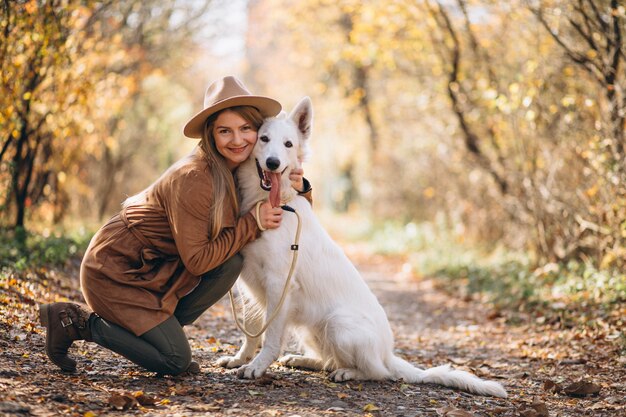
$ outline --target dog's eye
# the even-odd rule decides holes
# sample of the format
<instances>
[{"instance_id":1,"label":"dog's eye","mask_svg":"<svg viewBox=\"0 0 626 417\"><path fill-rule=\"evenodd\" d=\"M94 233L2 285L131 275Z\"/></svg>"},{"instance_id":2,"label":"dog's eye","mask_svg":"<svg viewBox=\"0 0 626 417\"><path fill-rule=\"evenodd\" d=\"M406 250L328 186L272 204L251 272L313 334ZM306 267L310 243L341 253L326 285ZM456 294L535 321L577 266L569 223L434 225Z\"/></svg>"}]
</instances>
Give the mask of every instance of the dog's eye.
<instances>
[{"instance_id":1,"label":"dog's eye","mask_svg":"<svg viewBox=\"0 0 626 417\"><path fill-rule=\"evenodd\" d=\"M269 142L269 137L264 135L260 137L260 140L263 142L267 142L265 143Z\"/></svg>"},{"instance_id":2,"label":"dog's eye","mask_svg":"<svg viewBox=\"0 0 626 417\"><path fill-rule=\"evenodd\" d=\"M287 141L286 143L285 141L285 147L290 148L294 145L292 143L291 141Z\"/></svg>"}]
</instances>

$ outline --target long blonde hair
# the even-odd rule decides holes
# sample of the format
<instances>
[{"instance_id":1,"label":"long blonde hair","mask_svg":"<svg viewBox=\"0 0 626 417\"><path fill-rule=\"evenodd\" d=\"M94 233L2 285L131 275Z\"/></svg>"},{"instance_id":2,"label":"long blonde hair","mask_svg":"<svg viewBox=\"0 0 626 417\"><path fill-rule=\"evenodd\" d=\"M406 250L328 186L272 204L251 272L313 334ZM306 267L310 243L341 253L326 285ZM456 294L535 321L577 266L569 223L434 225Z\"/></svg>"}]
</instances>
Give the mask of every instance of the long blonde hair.
<instances>
[{"instance_id":1,"label":"long blonde hair","mask_svg":"<svg viewBox=\"0 0 626 417\"><path fill-rule=\"evenodd\" d=\"M260 112L255 107L249 106L235 106L220 111L212 115L205 121L202 138L199 144L207 157L209 163L208 165L212 175L213 184L213 204L211 208L210 225L210 236L212 240L216 239L222 228L224 220L224 209L227 201L229 200L237 217L239 210L239 202L233 175L227 165L225 158L218 152L213 135L213 128L216 120L223 111L232 111L238 114L245 120L252 125L253 129L257 132L263 121L263 118Z\"/></svg>"}]
</instances>

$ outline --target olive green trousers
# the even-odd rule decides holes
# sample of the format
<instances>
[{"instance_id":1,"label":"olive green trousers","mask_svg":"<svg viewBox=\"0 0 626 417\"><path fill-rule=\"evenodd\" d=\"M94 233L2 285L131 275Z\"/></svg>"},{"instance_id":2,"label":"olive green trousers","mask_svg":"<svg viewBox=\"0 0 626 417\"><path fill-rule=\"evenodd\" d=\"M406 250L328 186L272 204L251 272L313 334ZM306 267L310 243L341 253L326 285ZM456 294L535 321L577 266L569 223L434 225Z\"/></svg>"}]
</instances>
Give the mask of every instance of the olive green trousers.
<instances>
[{"instance_id":1,"label":"olive green trousers","mask_svg":"<svg viewBox=\"0 0 626 417\"><path fill-rule=\"evenodd\" d=\"M191 361L191 350L182 326L193 323L201 314L223 297L234 284L242 268L243 262L243 257L237 254L218 267L203 275L199 284L192 292L180 299L173 316L140 336L136 335L122 327L103 319L95 314L90 315L89 323L94 342L123 356L144 368L158 373L175 375L187 370Z\"/></svg>"}]
</instances>

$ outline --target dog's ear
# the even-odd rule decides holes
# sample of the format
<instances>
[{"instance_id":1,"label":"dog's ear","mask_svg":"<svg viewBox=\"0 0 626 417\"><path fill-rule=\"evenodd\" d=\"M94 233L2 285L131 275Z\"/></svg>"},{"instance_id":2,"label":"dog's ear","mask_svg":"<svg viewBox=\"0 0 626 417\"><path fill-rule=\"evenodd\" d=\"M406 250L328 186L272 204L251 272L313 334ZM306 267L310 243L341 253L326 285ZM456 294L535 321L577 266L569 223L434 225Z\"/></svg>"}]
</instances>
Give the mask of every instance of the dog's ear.
<instances>
[{"instance_id":1,"label":"dog's ear","mask_svg":"<svg viewBox=\"0 0 626 417\"><path fill-rule=\"evenodd\" d=\"M292 111L289 116L293 121L298 129L300 133L303 140L305 141L309 139L311 134L313 115L312 103L310 98L307 96L302 98Z\"/></svg>"}]
</instances>

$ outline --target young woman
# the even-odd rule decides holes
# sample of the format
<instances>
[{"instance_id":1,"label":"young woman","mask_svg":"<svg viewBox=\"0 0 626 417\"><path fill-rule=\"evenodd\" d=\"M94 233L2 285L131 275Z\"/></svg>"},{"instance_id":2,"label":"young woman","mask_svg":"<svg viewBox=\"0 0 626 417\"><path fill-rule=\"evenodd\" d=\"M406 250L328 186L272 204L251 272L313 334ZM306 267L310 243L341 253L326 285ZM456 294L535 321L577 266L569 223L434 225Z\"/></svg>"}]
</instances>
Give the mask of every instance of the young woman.
<instances>
[{"instance_id":1,"label":"young woman","mask_svg":"<svg viewBox=\"0 0 626 417\"><path fill-rule=\"evenodd\" d=\"M67 355L74 340L92 341L122 355L145 369L163 374L176 374L199 371L199 365L191 360L191 350L182 327L193 322L232 287L240 272L243 258L238 253L245 244L256 239L263 229L272 229L281 226L282 208L272 208L268 201L261 205L259 219L254 211L239 217L237 191L233 174L239 165L249 157L257 139L257 131L264 117L279 114L282 105L270 98L252 95L240 81L233 77L226 77L211 84L206 91L203 109L185 125L184 135L201 139L194 151L173 165L153 184L125 202L121 211L107 222L94 236L85 254L81 267L81 286L86 301L93 313L74 303L54 303L40 306L40 321L47 331L45 352L55 364L65 371L74 371L77 363ZM310 186L299 169L290 174L293 186L310 198Z\"/></svg>"}]
</instances>

